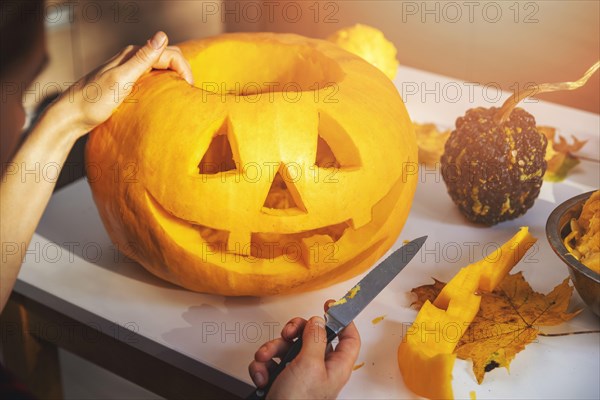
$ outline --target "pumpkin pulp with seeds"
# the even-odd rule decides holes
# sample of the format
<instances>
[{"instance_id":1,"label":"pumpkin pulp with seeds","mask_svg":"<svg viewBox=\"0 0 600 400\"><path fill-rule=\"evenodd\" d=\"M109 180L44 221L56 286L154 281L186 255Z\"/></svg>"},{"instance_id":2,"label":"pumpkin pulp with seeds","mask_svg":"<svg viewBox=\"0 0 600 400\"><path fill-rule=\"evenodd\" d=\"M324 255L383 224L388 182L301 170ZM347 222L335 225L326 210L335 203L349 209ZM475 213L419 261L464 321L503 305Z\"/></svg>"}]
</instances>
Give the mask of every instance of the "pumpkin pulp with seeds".
<instances>
[{"instance_id":1,"label":"pumpkin pulp with seeds","mask_svg":"<svg viewBox=\"0 0 600 400\"><path fill-rule=\"evenodd\" d=\"M585 202L579 217L570 221L571 231L564 240L565 247L582 263L593 271L600 274L600 190L596 190Z\"/></svg>"}]
</instances>

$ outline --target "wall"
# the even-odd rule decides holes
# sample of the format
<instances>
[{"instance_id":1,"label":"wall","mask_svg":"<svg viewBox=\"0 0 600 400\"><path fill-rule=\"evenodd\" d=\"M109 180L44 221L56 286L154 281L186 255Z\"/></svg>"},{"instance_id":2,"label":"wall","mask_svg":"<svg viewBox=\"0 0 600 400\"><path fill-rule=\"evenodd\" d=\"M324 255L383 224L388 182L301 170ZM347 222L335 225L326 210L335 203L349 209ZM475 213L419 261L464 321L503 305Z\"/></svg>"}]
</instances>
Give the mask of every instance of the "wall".
<instances>
[{"instance_id":1,"label":"wall","mask_svg":"<svg viewBox=\"0 0 600 400\"><path fill-rule=\"evenodd\" d=\"M360 22L380 28L399 50L398 57L401 64L469 81L484 83L498 83L506 90L532 82L540 83L576 80L600 57L600 2L560 0L552 1L426 1L373 0L309 1L263 1L261 18L256 18L254 1L240 1L237 7L238 21L234 19L235 1L228 0L230 13L226 15L226 30L292 32L317 37L325 37L339 28ZM542 95L540 98L599 113L600 105L599 74L597 73L584 88L576 91Z\"/></svg>"},{"instance_id":2,"label":"wall","mask_svg":"<svg viewBox=\"0 0 600 400\"><path fill-rule=\"evenodd\" d=\"M69 84L98 66L129 44L143 44L156 30L163 30L169 35L171 44L189 39L219 34L223 29L223 24L217 18L207 18L203 21L201 14L207 3L221 4L217 1L175 0L147 0L139 1L117 0L70 0L66 1L46 0L44 18L46 25L47 50L50 60L46 69L37 79L38 86L30 91L24 98L27 110L31 110L47 95L55 91L58 87L67 88Z\"/></svg>"},{"instance_id":3,"label":"wall","mask_svg":"<svg viewBox=\"0 0 600 400\"><path fill-rule=\"evenodd\" d=\"M213 35L225 31L261 31L292 32L323 38L340 28L359 22L380 28L399 50L398 57L401 64L481 84L498 83L503 89L510 90L530 82L543 83L578 79L600 56L600 1L449 1L347 0L330 1L300 0L229 0L221 1L169 0L119 1L75 0L68 2L51 0L47 6L63 10L62 21L48 24L48 45L51 62L48 69L39 80L42 85L52 81L60 83L71 81L89 71L128 44L144 42L156 29L166 30L173 43L188 39ZM600 109L599 73L585 87L576 91L541 95L543 99L598 113ZM70 14L65 14L68 3L75 4ZM26 98L31 106L35 96Z\"/></svg>"}]
</instances>

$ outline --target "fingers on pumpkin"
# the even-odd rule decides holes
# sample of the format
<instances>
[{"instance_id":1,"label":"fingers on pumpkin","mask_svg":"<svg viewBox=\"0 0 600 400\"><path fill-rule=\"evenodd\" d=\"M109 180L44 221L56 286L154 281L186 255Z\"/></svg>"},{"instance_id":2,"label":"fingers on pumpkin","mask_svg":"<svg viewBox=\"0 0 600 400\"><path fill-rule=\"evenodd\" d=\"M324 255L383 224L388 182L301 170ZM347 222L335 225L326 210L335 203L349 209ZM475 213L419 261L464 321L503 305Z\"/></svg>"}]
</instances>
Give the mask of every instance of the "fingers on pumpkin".
<instances>
[{"instance_id":1,"label":"fingers on pumpkin","mask_svg":"<svg viewBox=\"0 0 600 400\"><path fill-rule=\"evenodd\" d=\"M168 38L164 32L157 32L146 44L138 49L133 56L117 68L123 73L119 75L127 82L134 82L138 80L140 76L152 69L154 65L158 62L168 42Z\"/></svg>"},{"instance_id":2,"label":"fingers on pumpkin","mask_svg":"<svg viewBox=\"0 0 600 400\"><path fill-rule=\"evenodd\" d=\"M193 76L190 64L185 58L179 48L174 46L173 47L169 46L161 55L157 62L152 67L156 69L169 69L176 72L190 84L194 84Z\"/></svg>"}]
</instances>

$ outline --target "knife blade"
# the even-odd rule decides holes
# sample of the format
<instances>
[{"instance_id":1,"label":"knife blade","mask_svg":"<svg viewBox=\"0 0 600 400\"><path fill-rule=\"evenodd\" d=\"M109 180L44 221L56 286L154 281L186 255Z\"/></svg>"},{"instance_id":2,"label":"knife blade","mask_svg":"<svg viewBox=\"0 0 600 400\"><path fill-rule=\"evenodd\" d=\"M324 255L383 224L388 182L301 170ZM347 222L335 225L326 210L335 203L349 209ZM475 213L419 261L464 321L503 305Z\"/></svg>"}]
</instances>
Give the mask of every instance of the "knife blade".
<instances>
[{"instance_id":1,"label":"knife blade","mask_svg":"<svg viewBox=\"0 0 600 400\"><path fill-rule=\"evenodd\" d=\"M339 300L330 306L326 314L326 322L327 342L329 343L349 324L357 317L360 313L395 277L416 255L428 237L423 236L408 243L398 249L374 268L357 284L351 289ZM269 381L264 388L253 391L247 399L252 400L264 399L269 391L274 381L283 370L299 353L302 347L302 338L299 337L278 365L269 374Z\"/></svg>"}]
</instances>

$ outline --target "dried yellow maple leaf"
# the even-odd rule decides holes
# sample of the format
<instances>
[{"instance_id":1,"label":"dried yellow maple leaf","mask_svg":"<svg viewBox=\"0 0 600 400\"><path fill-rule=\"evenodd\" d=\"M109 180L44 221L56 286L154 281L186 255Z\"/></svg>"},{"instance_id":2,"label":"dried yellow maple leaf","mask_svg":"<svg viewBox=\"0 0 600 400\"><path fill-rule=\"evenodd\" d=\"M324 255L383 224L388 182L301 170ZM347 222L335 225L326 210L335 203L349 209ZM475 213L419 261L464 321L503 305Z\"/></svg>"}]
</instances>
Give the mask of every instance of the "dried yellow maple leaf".
<instances>
[{"instance_id":1,"label":"dried yellow maple leaf","mask_svg":"<svg viewBox=\"0 0 600 400\"><path fill-rule=\"evenodd\" d=\"M469 359L473 360L473 370L478 382L482 383L485 373L499 367L508 368L517 353L524 349L526 345L534 341L540 332L538 327L556 325L569 320L581 311L567 312L573 289L569 284L568 278L546 295L534 292L521 273L506 276L493 293L481 293L482 299L479 312L473 321L465 331L455 350L458 357L465 360ZM445 284L436 280L434 284L421 286L411 291L417 295L417 299L412 306L418 309L427 300L434 301Z\"/></svg>"},{"instance_id":2,"label":"dried yellow maple leaf","mask_svg":"<svg viewBox=\"0 0 600 400\"><path fill-rule=\"evenodd\" d=\"M570 145L564 137L556 134L556 128L545 126L538 126L537 129L540 133L544 134L548 140L548 144L545 157L547 164L547 169L543 180L554 182L558 182L564 180L571 169L578 165L580 161L573 153L579 151L588 141L581 141L572 135L573 143Z\"/></svg>"},{"instance_id":3,"label":"dried yellow maple leaf","mask_svg":"<svg viewBox=\"0 0 600 400\"><path fill-rule=\"evenodd\" d=\"M558 325L569 320L578 314L581 310L571 313L567 312L573 289L569 284L568 278L546 295L534 292L521 273L508 275L493 293L483 293L479 312L461 339L456 349L457 356L462 359L472 359L474 373L479 383L483 381L484 374L498 367L508 367L515 356L538 336L540 326L549 326Z\"/></svg>"},{"instance_id":4,"label":"dried yellow maple leaf","mask_svg":"<svg viewBox=\"0 0 600 400\"><path fill-rule=\"evenodd\" d=\"M419 162L432 166L439 162L440 158L444 151L445 143L449 136L451 131L447 130L443 132L439 131L436 125L429 123L425 124L413 123L415 129L417 141Z\"/></svg>"}]
</instances>

